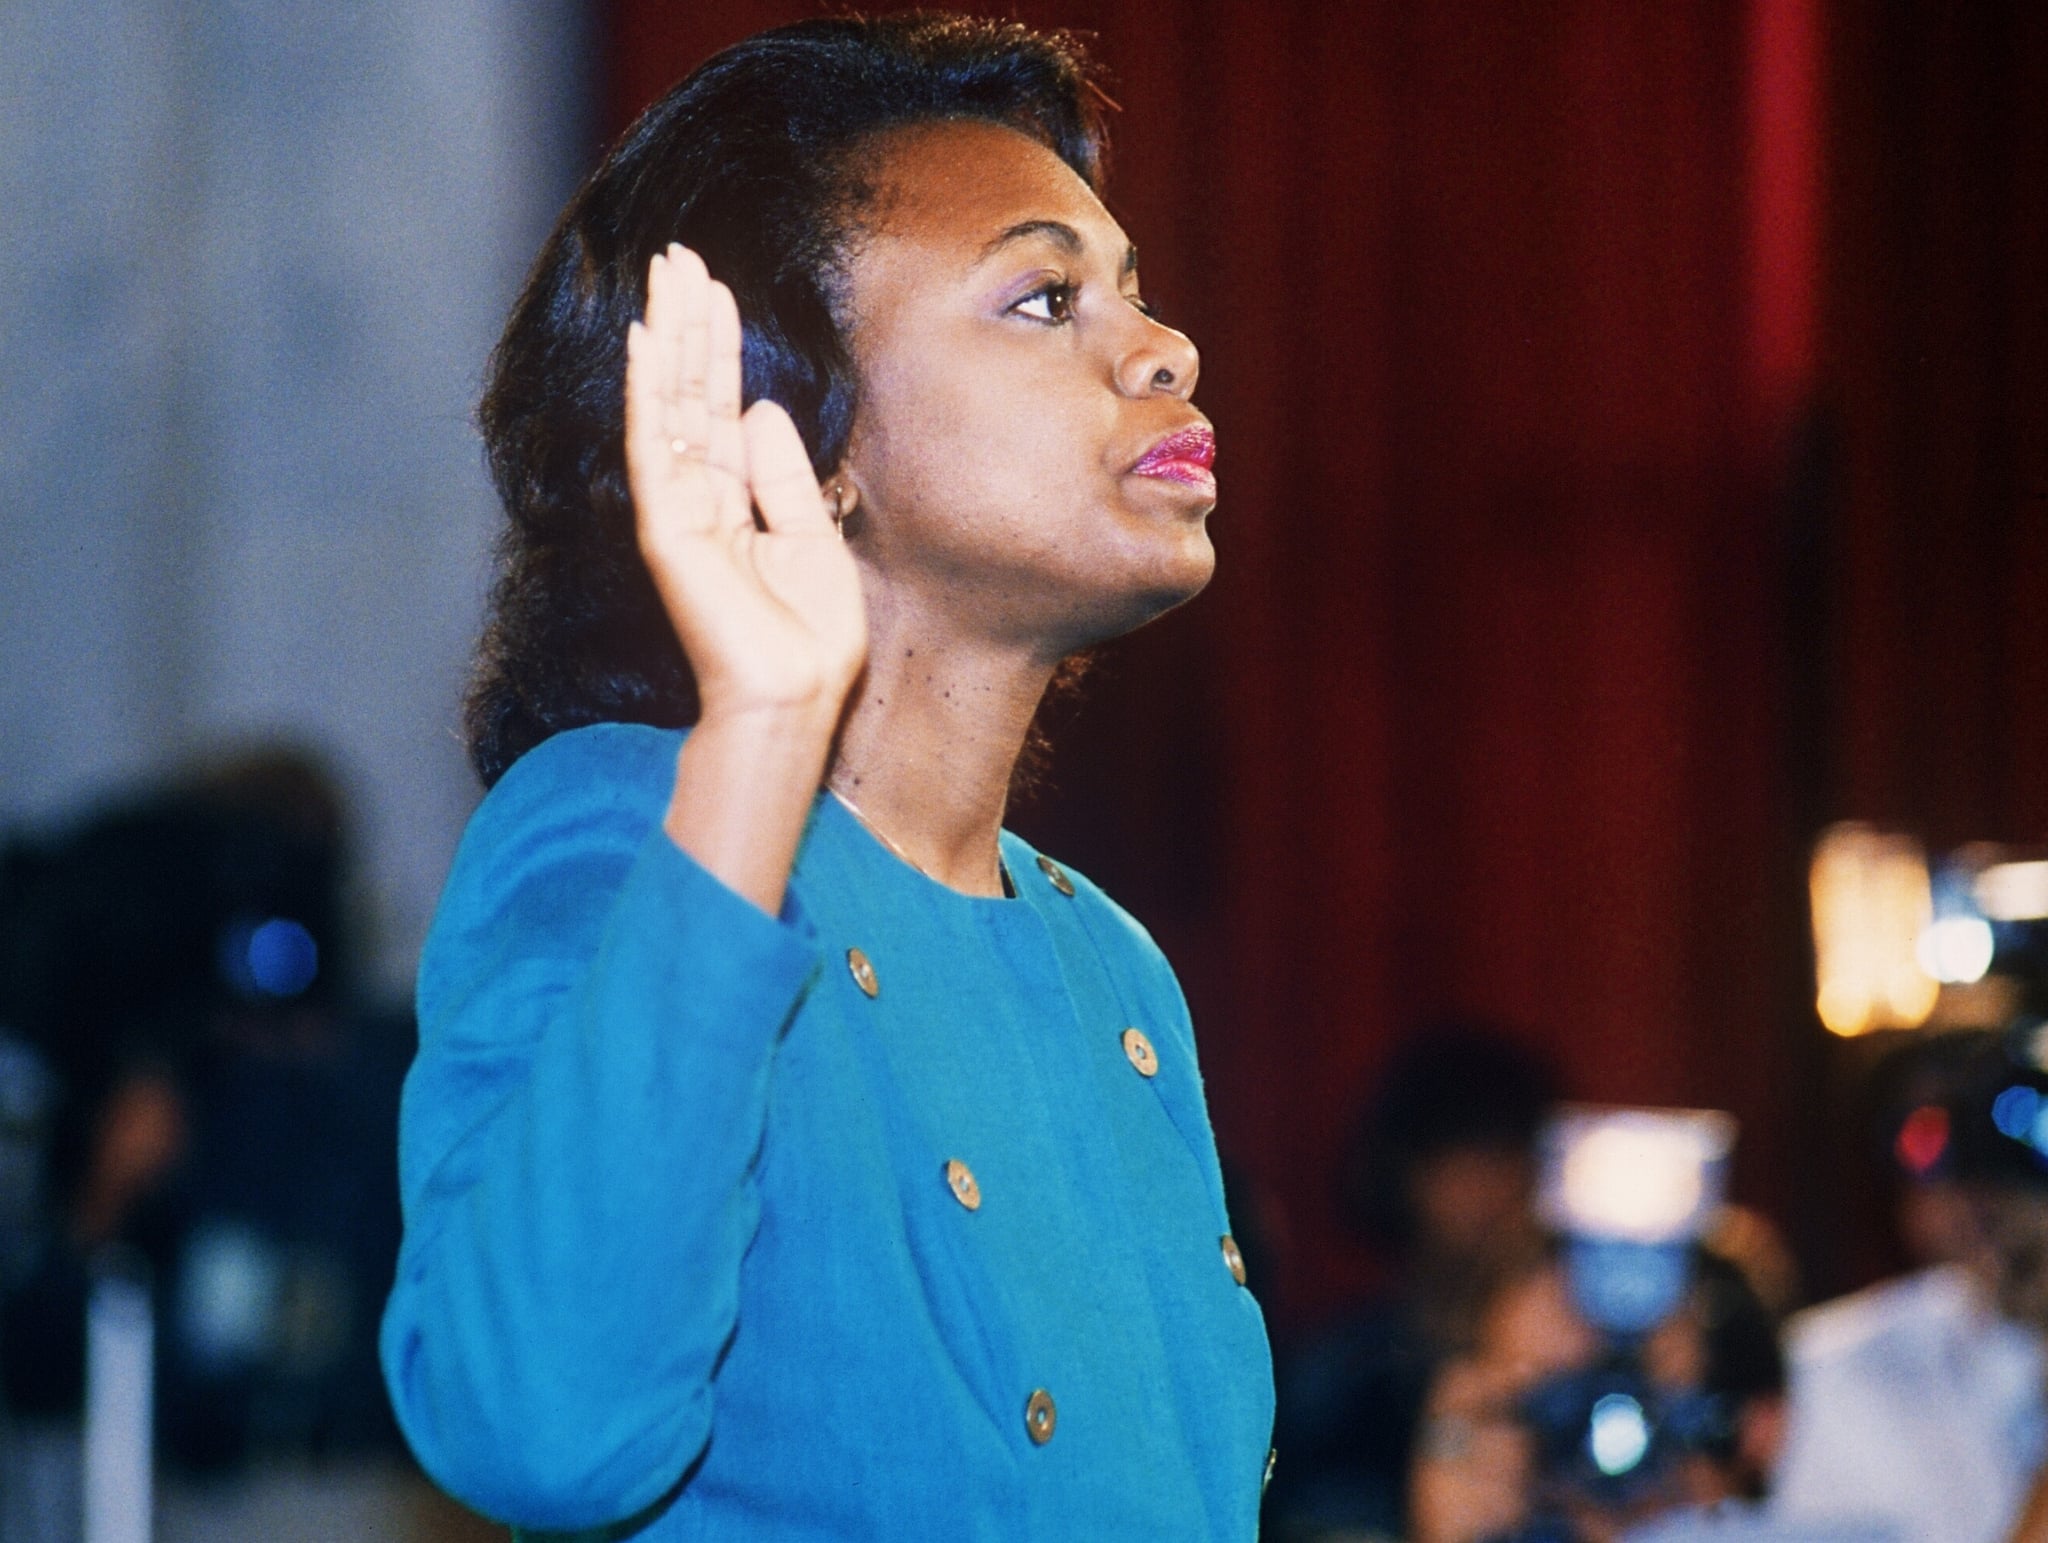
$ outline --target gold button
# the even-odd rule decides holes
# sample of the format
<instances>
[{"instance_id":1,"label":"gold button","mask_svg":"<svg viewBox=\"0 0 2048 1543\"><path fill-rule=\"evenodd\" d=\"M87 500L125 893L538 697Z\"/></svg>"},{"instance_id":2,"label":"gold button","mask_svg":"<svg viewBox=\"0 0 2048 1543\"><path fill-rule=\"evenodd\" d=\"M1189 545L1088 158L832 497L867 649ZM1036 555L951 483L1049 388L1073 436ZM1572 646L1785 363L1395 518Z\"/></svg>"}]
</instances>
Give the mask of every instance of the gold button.
<instances>
[{"instance_id":1,"label":"gold button","mask_svg":"<svg viewBox=\"0 0 2048 1543\"><path fill-rule=\"evenodd\" d=\"M1045 856L1041 855L1036 858L1037 865L1054 887L1063 895L1071 897L1076 893L1073 883L1057 863Z\"/></svg>"},{"instance_id":2,"label":"gold button","mask_svg":"<svg viewBox=\"0 0 2048 1543\"><path fill-rule=\"evenodd\" d=\"M981 1195L977 1180L967 1165L957 1159L948 1159L945 1168L945 1176L948 1186L959 1203L970 1211L977 1210L981 1203Z\"/></svg>"},{"instance_id":3,"label":"gold button","mask_svg":"<svg viewBox=\"0 0 2048 1543\"><path fill-rule=\"evenodd\" d=\"M1158 1070L1158 1058L1155 1050L1147 1037L1137 1027L1126 1028L1121 1037L1123 1049L1132 1066L1144 1077L1152 1078Z\"/></svg>"},{"instance_id":4,"label":"gold button","mask_svg":"<svg viewBox=\"0 0 2048 1543\"><path fill-rule=\"evenodd\" d=\"M1262 1497L1270 1485L1277 1458L1277 1448L1270 1448L1264 1467L1261 1486Z\"/></svg>"},{"instance_id":5,"label":"gold button","mask_svg":"<svg viewBox=\"0 0 2048 1543\"><path fill-rule=\"evenodd\" d=\"M1239 1246L1231 1235L1225 1233L1220 1240L1221 1253L1225 1264L1235 1282L1241 1286L1246 1285L1247 1275L1244 1259Z\"/></svg>"},{"instance_id":6,"label":"gold button","mask_svg":"<svg viewBox=\"0 0 2048 1543\"><path fill-rule=\"evenodd\" d=\"M846 959L850 974L861 990L871 999L877 997L879 992L879 979L870 961L861 949L854 947L847 951Z\"/></svg>"},{"instance_id":7,"label":"gold button","mask_svg":"<svg viewBox=\"0 0 2048 1543\"><path fill-rule=\"evenodd\" d=\"M1028 1399L1025 1412L1025 1424L1028 1435L1035 1444L1044 1445L1052 1439L1057 1421L1056 1407L1050 1393L1041 1387L1033 1391Z\"/></svg>"}]
</instances>

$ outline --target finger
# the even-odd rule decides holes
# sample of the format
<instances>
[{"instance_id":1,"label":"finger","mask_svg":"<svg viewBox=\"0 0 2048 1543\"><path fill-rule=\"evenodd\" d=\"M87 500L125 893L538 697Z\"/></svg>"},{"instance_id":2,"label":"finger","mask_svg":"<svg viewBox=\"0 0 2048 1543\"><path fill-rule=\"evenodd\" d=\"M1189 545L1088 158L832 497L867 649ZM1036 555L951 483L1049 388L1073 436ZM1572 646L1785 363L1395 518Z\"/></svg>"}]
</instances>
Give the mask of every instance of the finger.
<instances>
[{"instance_id":1,"label":"finger","mask_svg":"<svg viewBox=\"0 0 2048 1543\"><path fill-rule=\"evenodd\" d=\"M692 249L678 242L671 242L664 250L656 254L650 264L648 325L666 337L678 337L692 303L692 292L708 280L708 273L700 256Z\"/></svg>"},{"instance_id":2,"label":"finger","mask_svg":"<svg viewBox=\"0 0 2048 1543\"><path fill-rule=\"evenodd\" d=\"M675 436L676 397L674 338L679 327L681 274L670 256L679 249L672 245L667 251L655 253L649 264L646 304L642 329L637 341L629 328L629 358L628 381L629 407L637 406L647 423L649 434L660 433L665 443Z\"/></svg>"},{"instance_id":3,"label":"finger","mask_svg":"<svg viewBox=\"0 0 2048 1543\"><path fill-rule=\"evenodd\" d=\"M665 253L657 253L649 260L643 318L628 327L625 403L629 463L635 456L636 426L641 439L668 432L671 394L663 330L673 324L673 279ZM652 473L659 463L644 460L642 469Z\"/></svg>"},{"instance_id":4,"label":"finger","mask_svg":"<svg viewBox=\"0 0 2048 1543\"><path fill-rule=\"evenodd\" d=\"M709 274L700 256L689 248L675 244L670 247L669 261L677 276L677 336L681 345L681 384L686 393L702 397L705 390L709 312Z\"/></svg>"},{"instance_id":5,"label":"finger","mask_svg":"<svg viewBox=\"0 0 2048 1543\"><path fill-rule=\"evenodd\" d=\"M638 523L644 526L656 507L672 503L677 477L677 463L671 447L667 407L659 385L667 369L659 338L643 322L629 324L626 341L626 363L624 445L626 466Z\"/></svg>"},{"instance_id":6,"label":"finger","mask_svg":"<svg viewBox=\"0 0 2048 1543\"><path fill-rule=\"evenodd\" d=\"M650 329L659 332L671 324L672 301L670 294L670 274L666 251L655 253L649 262L642 319Z\"/></svg>"},{"instance_id":7,"label":"finger","mask_svg":"<svg viewBox=\"0 0 2048 1543\"><path fill-rule=\"evenodd\" d=\"M624 399L624 445L629 479L637 491L666 479L668 450L663 425L665 414L654 379L660 368L658 345L653 334L643 322L635 320L627 327Z\"/></svg>"},{"instance_id":8,"label":"finger","mask_svg":"<svg viewBox=\"0 0 2048 1543\"><path fill-rule=\"evenodd\" d=\"M673 434L687 445L686 456L703 459L708 447L709 418L705 398L709 338L709 276L700 256L686 247L673 243L668 250L666 266L673 278L674 306L670 324L663 330L673 361L671 393L671 426Z\"/></svg>"},{"instance_id":9,"label":"finger","mask_svg":"<svg viewBox=\"0 0 2048 1543\"><path fill-rule=\"evenodd\" d=\"M737 303L729 286L711 279L706 296L708 352L705 385L707 408L714 418L724 417L737 420L741 412L742 392L742 325Z\"/></svg>"},{"instance_id":10,"label":"finger","mask_svg":"<svg viewBox=\"0 0 2048 1543\"><path fill-rule=\"evenodd\" d=\"M684 339L690 325L695 294L703 279L701 259L678 243L672 243L651 262L647 324L654 347L649 351L650 376L659 397L663 432L684 442L697 457L702 455L704 439L700 431L693 437L689 431L702 425L685 422L683 370Z\"/></svg>"},{"instance_id":11,"label":"finger","mask_svg":"<svg viewBox=\"0 0 2048 1543\"><path fill-rule=\"evenodd\" d=\"M748 409L741 420L744 431L749 487L767 530L788 534L830 532L833 528L801 437L783 407L765 397Z\"/></svg>"},{"instance_id":12,"label":"finger","mask_svg":"<svg viewBox=\"0 0 2048 1543\"><path fill-rule=\"evenodd\" d=\"M640 322L629 324L626 341L625 458L639 541L644 552L663 533L673 531L706 531L716 523L717 513L710 475L700 459L676 455L665 402L655 384L673 375L661 338Z\"/></svg>"},{"instance_id":13,"label":"finger","mask_svg":"<svg viewBox=\"0 0 2048 1543\"><path fill-rule=\"evenodd\" d=\"M721 527L752 523L751 505L747 491L745 435L740 422L742 379L742 331L738 308L730 289L713 279L707 286L706 444L705 459L717 504L716 515Z\"/></svg>"}]
</instances>

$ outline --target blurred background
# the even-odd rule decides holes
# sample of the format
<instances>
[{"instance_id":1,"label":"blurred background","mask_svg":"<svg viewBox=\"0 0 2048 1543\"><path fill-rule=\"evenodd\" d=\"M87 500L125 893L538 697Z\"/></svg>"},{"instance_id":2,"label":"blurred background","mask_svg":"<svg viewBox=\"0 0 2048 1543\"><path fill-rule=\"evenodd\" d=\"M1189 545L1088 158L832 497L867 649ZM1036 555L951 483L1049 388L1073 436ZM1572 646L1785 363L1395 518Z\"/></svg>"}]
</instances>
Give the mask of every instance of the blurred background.
<instances>
[{"instance_id":1,"label":"blurred background","mask_svg":"<svg viewBox=\"0 0 2048 1543\"><path fill-rule=\"evenodd\" d=\"M1805 1301L1837 1296L1914 1263L1870 1139L1873 1072L1920 1028L1818 1015L1809 871L1822 832L1855 820L1940 856L1975 841L2041 853L2048 827L2048 10L2026 1L1578 0L1333 5L1313 0L1048 0L966 8L1089 31L1113 81L1112 208L1140 244L1147 295L1204 350L1200 400L1219 428L1218 578L1202 600L1107 653L1018 829L1102 882L1155 931L1191 998L1216 1128L1282 1360L1388 1278L1389 1248L1356 1224L1350 1153L1396 1049L1432 1023L1492 1024L1575 1101L1723 1109L1739 1123L1729 1192L1782 1233ZM267 1216L271 1254L208 1253L223 1302L313 1248L354 1296L338 1346L373 1315L383 1199L216 1201L193 1152L248 1151L277 1076L320 1118L289 1121L278 1169L370 1174L403 1057L409 971L475 788L455 733L495 519L470 418L485 353L549 220L610 135L707 53L818 7L753 0L393 0L367 5L16 2L0 36L0 823L8 832L0 1024L42 1057L0 1088L24 1143L70 1120L71 1196L122 1172L186 1175L154 1269L186 1274L208 1215ZM245 1356L229 1451L165 1481L161 1506L278 1507L250 1536L466 1536L464 1520L405 1484L387 1430ZM138 938L182 913L213 972L170 1023ZM334 1522L349 1504L395 1507L412 1534ZM305 1498L354 1462L374 1472L345 1498ZM106 895L160 897L123 922Z\"/></svg>"}]
</instances>

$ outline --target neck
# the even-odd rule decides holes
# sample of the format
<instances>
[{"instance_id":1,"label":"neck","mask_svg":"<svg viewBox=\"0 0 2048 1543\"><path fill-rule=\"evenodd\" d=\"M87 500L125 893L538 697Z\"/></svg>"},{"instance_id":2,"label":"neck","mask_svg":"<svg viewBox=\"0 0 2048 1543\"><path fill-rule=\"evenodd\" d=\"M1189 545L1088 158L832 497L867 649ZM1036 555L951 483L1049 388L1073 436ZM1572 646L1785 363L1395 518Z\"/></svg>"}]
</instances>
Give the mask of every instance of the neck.
<instances>
[{"instance_id":1,"label":"neck","mask_svg":"<svg viewBox=\"0 0 2048 1543\"><path fill-rule=\"evenodd\" d=\"M1002 894L998 845L1012 773L1053 667L1024 652L943 634L896 609L870 608L869 662L843 726L828 782L856 807L860 817L926 875L963 893L992 896Z\"/></svg>"}]
</instances>

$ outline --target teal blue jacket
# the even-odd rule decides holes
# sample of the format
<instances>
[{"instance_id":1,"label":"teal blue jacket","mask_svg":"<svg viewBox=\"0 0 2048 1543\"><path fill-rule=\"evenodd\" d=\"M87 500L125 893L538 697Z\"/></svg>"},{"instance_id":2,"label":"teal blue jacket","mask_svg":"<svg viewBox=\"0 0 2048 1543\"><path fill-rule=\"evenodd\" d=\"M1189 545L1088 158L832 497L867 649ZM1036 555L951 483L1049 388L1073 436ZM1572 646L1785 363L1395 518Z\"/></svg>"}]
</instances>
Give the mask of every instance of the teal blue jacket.
<instances>
[{"instance_id":1,"label":"teal blue jacket","mask_svg":"<svg viewBox=\"0 0 2048 1543\"><path fill-rule=\"evenodd\" d=\"M471 820L433 926L418 979L421 1047L404 1092L400 1153L406 1235L381 1337L385 1372L401 1424L428 1473L459 1499L522 1530L670 1540L1250 1541L1268 1455L1273 1389L1263 1321L1237 1264L1185 1006L1171 970L1147 934L1094 887L1004 834L1016 899L962 897L897 860L829 797L814 807L779 920L752 908L678 850L661 830L680 734L607 724L556 736L515 763Z\"/></svg>"}]
</instances>

